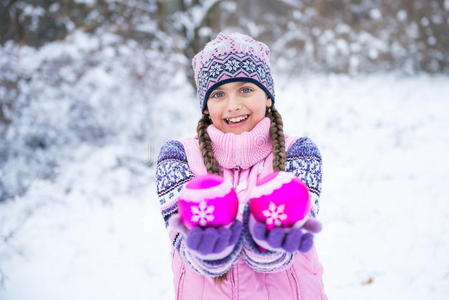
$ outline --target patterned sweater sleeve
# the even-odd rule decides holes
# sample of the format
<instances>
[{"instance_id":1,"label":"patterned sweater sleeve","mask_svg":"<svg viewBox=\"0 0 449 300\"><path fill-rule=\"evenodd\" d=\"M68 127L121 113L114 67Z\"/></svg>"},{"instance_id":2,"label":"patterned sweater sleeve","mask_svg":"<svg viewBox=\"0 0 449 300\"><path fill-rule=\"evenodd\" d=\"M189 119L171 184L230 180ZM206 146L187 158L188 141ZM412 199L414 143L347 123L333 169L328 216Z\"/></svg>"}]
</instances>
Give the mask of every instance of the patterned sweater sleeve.
<instances>
[{"instance_id":1,"label":"patterned sweater sleeve","mask_svg":"<svg viewBox=\"0 0 449 300\"><path fill-rule=\"evenodd\" d=\"M311 216L316 218L319 208L319 197L321 189L321 156L317 147L310 138L304 137L295 141L288 150L286 154L286 171L291 173L298 177L308 186L312 202L312 207ZM248 228L249 210L249 205L247 205L244 212L244 221L246 225L243 233L245 246L244 251L246 260L249 266L258 272L278 272L290 267L294 257L297 253L292 254L282 251L268 251L270 250L261 251L250 235Z\"/></svg>"},{"instance_id":2,"label":"patterned sweater sleeve","mask_svg":"<svg viewBox=\"0 0 449 300\"><path fill-rule=\"evenodd\" d=\"M302 137L295 141L289 149L287 153L286 166L286 171L292 173L304 182L309 189L312 205L311 216L316 218L319 212L319 199L321 191L322 171L322 162L319 150L313 141L307 137Z\"/></svg>"},{"instance_id":3,"label":"patterned sweater sleeve","mask_svg":"<svg viewBox=\"0 0 449 300\"><path fill-rule=\"evenodd\" d=\"M194 175L189 168L184 147L179 141L168 141L161 149L158 159L156 171L157 192L165 225L169 232L170 239L173 246L179 254L182 259L188 264L198 273L209 276L218 276L223 274L231 268L237 257L242 246L240 242L231 254L224 258L217 260L204 260L197 257L186 247L184 236L170 225L170 220L178 215L178 197L183 188L186 184Z\"/></svg>"}]
</instances>

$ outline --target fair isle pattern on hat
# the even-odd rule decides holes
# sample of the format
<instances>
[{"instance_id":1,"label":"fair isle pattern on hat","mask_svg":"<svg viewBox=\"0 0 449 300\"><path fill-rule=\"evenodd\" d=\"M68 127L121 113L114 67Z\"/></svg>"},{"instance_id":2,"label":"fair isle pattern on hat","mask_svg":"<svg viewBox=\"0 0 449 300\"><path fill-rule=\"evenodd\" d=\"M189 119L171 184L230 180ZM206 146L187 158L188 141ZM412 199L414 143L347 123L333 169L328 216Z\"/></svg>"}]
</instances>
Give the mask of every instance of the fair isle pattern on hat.
<instances>
[{"instance_id":1,"label":"fair isle pattern on hat","mask_svg":"<svg viewBox=\"0 0 449 300\"><path fill-rule=\"evenodd\" d=\"M247 81L256 84L274 101L274 86L269 63L270 50L264 43L257 41L246 35L238 33L234 33L228 34L220 33L216 38L208 43L201 52L196 55L192 61L200 106L202 112L205 110L210 93L219 86L226 83L236 81Z\"/></svg>"}]
</instances>

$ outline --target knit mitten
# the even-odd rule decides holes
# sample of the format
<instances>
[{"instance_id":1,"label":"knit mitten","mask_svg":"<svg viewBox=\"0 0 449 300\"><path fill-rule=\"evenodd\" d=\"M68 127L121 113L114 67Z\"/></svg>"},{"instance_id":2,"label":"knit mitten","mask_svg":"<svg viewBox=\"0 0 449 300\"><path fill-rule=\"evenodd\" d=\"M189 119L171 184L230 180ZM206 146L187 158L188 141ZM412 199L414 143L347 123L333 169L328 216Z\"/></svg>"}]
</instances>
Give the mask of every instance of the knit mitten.
<instances>
[{"instance_id":1,"label":"knit mitten","mask_svg":"<svg viewBox=\"0 0 449 300\"><path fill-rule=\"evenodd\" d=\"M250 232L255 242L264 249L275 251L284 251L292 253L296 251L305 252L309 251L313 245L313 240L314 236L313 233L317 233L321 231L321 223L315 219L310 219L300 228L295 227L289 228L275 227L274 229L268 230L266 224L255 220L254 217L250 216L249 227Z\"/></svg>"},{"instance_id":2,"label":"knit mitten","mask_svg":"<svg viewBox=\"0 0 449 300\"><path fill-rule=\"evenodd\" d=\"M178 201L178 209L182 220L188 228L193 228L198 226L203 227L216 227L229 225L234 221L237 215L239 203L237 195L231 183L227 181L221 176L214 174L208 174L192 178L184 187L179 196Z\"/></svg>"},{"instance_id":3,"label":"knit mitten","mask_svg":"<svg viewBox=\"0 0 449 300\"><path fill-rule=\"evenodd\" d=\"M250 196L250 207L249 230L255 242L262 248L274 251L283 250L289 252L299 251L306 252L313 246L313 233L318 233L321 229L321 225L316 219L308 219L311 207L309 191L306 185L298 178L292 174L283 171L270 174L257 183ZM310 231L305 233L304 229Z\"/></svg>"},{"instance_id":4,"label":"knit mitten","mask_svg":"<svg viewBox=\"0 0 449 300\"><path fill-rule=\"evenodd\" d=\"M225 257L230 254L239 240L242 229L242 221L237 220L229 227L224 227L215 228L211 227L207 228L196 227L191 230L190 231L187 236L187 247L192 251L196 252L196 256L205 259L219 259Z\"/></svg>"},{"instance_id":5,"label":"knit mitten","mask_svg":"<svg viewBox=\"0 0 449 300\"><path fill-rule=\"evenodd\" d=\"M231 254L236 245L239 241L242 229L242 223L240 220L236 220L231 224L227 226L211 227L195 227L190 229L184 224L179 215L174 215L169 222L169 226L179 232L185 239L187 248L196 256L202 259L209 260L216 260L221 259Z\"/></svg>"},{"instance_id":6,"label":"knit mitten","mask_svg":"<svg viewBox=\"0 0 449 300\"><path fill-rule=\"evenodd\" d=\"M197 256L203 259L220 259L225 257L231 253L239 239L242 228L242 222L236 219L239 204L236 192L230 182L224 180L222 176L211 174L204 175L195 177L189 181L181 192L178 199L179 219L177 222L176 227L185 235L187 248Z\"/></svg>"}]
</instances>

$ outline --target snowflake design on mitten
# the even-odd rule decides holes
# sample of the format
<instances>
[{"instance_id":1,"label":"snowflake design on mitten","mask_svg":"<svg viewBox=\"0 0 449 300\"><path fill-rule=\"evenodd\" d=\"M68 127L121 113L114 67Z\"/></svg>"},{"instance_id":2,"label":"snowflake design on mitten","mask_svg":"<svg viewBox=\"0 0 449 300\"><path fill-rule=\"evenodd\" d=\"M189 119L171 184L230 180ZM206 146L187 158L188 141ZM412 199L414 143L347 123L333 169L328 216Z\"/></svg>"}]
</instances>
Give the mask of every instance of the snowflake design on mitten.
<instances>
[{"instance_id":1,"label":"snowflake design on mitten","mask_svg":"<svg viewBox=\"0 0 449 300\"><path fill-rule=\"evenodd\" d=\"M209 222L214 220L214 215L211 214L214 212L215 208L213 205L207 205L205 201L201 201L199 205L197 206L193 206L192 205L191 210L193 214L191 218L191 221L197 223L198 221L201 226L204 226Z\"/></svg>"},{"instance_id":2,"label":"snowflake design on mitten","mask_svg":"<svg viewBox=\"0 0 449 300\"><path fill-rule=\"evenodd\" d=\"M282 223L282 221L287 219L287 214L284 213L285 208L285 204L282 204L278 206L274 203L270 201L268 209L262 212L265 217L267 217L266 222L266 224L270 225L274 224L279 227Z\"/></svg>"}]
</instances>

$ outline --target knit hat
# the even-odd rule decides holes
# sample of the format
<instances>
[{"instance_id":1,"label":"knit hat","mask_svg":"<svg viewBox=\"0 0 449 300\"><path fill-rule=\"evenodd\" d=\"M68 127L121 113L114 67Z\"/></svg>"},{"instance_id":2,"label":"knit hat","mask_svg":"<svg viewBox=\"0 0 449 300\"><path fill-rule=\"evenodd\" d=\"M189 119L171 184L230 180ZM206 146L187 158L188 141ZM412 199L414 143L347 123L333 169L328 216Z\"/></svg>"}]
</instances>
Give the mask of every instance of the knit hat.
<instances>
[{"instance_id":1,"label":"knit hat","mask_svg":"<svg viewBox=\"0 0 449 300\"><path fill-rule=\"evenodd\" d=\"M202 112L207 108L207 100L211 92L219 86L226 83L238 81L245 81L253 83L259 86L274 103L274 86L269 63L270 50L267 45L261 42L257 41L246 35L238 33L233 33L229 34L219 33L217 37L211 41L193 58L192 63L200 106Z\"/></svg>"}]
</instances>

